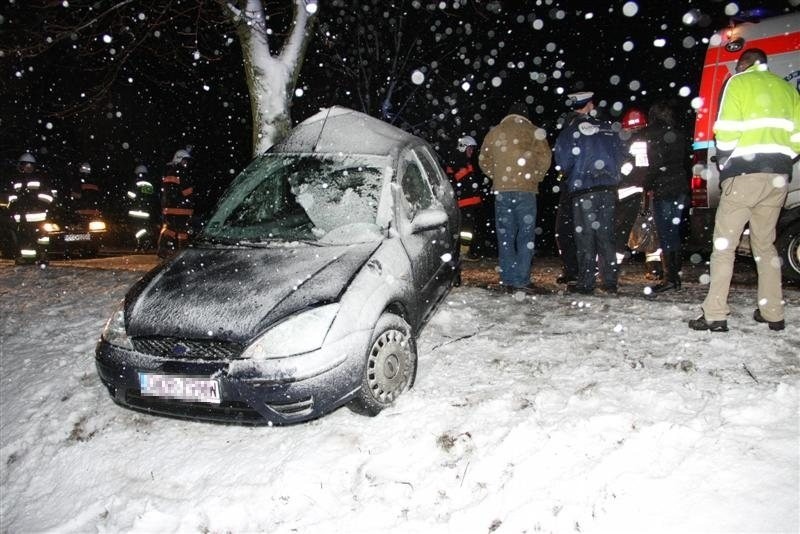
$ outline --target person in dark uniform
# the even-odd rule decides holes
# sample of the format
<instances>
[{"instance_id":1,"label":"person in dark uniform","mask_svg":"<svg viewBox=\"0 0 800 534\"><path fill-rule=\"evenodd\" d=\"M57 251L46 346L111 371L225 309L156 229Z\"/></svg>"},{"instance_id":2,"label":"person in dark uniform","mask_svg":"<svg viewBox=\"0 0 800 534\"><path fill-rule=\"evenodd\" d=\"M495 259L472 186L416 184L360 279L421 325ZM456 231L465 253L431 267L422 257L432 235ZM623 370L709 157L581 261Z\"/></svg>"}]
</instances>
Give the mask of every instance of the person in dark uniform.
<instances>
[{"instance_id":1,"label":"person in dark uniform","mask_svg":"<svg viewBox=\"0 0 800 534\"><path fill-rule=\"evenodd\" d=\"M159 201L154 184L150 177L148 168L141 164L136 166L133 177L126 193L128 205L127 215L136 239L136 251L147 251L155 245L156 237L159 233Z\"/></svg>"},{"instance_id":2,"label":"person in dark uniform","mask_svg":"<svg viewBox=\"0 0 800 534\"><path fill-rule=\"evenodd\" d=\"M38 225L47 219L47 213L51 208L54 201L54 194L48 176L38 163L32 154L26 152L19 157L17 171L11 182L12 191L8 198L9 202L8 210L15 226L14 239L14 254L16 262L34 260L38 263L43 264L47 263L49 242L38 235Z\"/></svg>"},{"instance_id":3,"label":"person in dark uniform","mask_svg":"<svg viewBox=\"0 0 800 534\"><path fill-rule=\"evenodd\" d=\"M617 292L618 273L614 229L614 214L624 149L618 134L610 123L598 119L594 113L593 92L582 92L570 95L581 116L569 124L557 137L554 153L557 165L567 178L566 184L570 195L578 263L578 279L571 291L586 294L594 293L598 268L603 282L602 290L606 293L613 294Z\"/></svg>"},{"instance_id":4,"label":"person in dark uniform","mask_svg":"<svg viewBox=\"0 0 800 534\"><path fill-rule=\"evenodd\" d=\"M578 263L571 203L567 185L567 177L560 171L558 175L559 189L559 200L556 213L555 232L556 242L562 263L562 272L556 279L557 284L566 284L569 288L574 287L578 277ZM580 115L573 109L563 118L562 129L569 127Z\"/></svg>"},{"instance_id":5,"label":"person in dark uniform","mask_svg":"<svg viewBox=\"0 0 800 534\"><path fill-rule=\"evenodd\" d=\"M491 255L490 238L489 226L490 222L487 216L486 199L491 193L491 182L481 171L478 164L478 143L471 135L459 138L457 147L458 153L464 155L452 166L447 166L446 171L452 182L456 195L460 212L462 237L464 233L472 233L465 261L477 261L483 257Z\"/></svg>"},{"instance_id":6,"label":"person in dark uniform","mask_svg":"<svg viewBox=\"0 0 800 534\"><path fill-rule=\"evenodd\" d=\"M100 217L101 193L100 187L88 161L80 164L78 173L71 182L70 193L71 204L74 212L79 214L86 220Z\"/></svg>"},{"instance_id":7,"label":"person in dark uniform","mask_svg":"<svg viewBox=\"0 0 800 534\"><path fill-rule=\"evenodd\" d=\"M162 178L161 201L162 227L159 235L157 251L159 257L165 258L172 252L184 247L188 242L191 219L193 215L193 187L191 173L191 155L187 149L179 149L174 155L173 159L167 164L164 177Z\"/></svg>"},{"instance_id":8,"label":"person in dark uniform","mask_svg":"<svg viewBox=\"0 0 800 534\"><path fill-rule=\"evenodd\" d=\"M629 108L622 118L622 135L626 142L625 162L622 167L621 178L618 190L618 203L615 210L615 226L617 258L619 264L631 256L627 246L633 227L639 213L646 204L650 202L650 197L645 197L644 186L650 169L648 155L648 145L646 132L647 120L646 114L637 108ZM660 280L663 276L661 250L657 238L644 251L645 257L645 277L649 280ZM655 225L654 220L649 223Z\"/></svg>"}]
</instances>

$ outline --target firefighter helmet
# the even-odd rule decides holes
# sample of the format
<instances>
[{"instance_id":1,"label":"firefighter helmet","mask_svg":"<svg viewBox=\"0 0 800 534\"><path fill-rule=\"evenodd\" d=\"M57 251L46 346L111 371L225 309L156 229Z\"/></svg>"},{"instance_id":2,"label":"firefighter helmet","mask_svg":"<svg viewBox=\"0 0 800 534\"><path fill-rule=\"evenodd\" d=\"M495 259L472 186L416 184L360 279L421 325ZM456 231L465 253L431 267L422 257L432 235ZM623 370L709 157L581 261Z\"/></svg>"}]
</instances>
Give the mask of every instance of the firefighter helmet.
<instances>
[{"instance_id":1,"label":"firefighter helmet","mask_svg":"<svg viewBox=\"0 0 800 534\"><path fill-rule=\"evenodd\" d=\"M629 130L634 130L648 126L647 125L647 119L645 114L640 110L636 108L631 108L624 113L622 120L622 128Z\"/></svg>"},{"instance_id":2,"label":"firefighter helmet","mask_svg":"<svg viewBox=\"0 0 800 534\"><path fill-rule=\"evenodd\" d=\"M137 175L144 174L148 174L148 168L144 165L139 164L135 169L134 172Z\"/></svg>"},{"instance_id":3,"label":"firefighter helmet","mask_svg":"<svg viewBox=\"0 0 800 534\"><path fill-rule=\"evenodd\" d=\"M172 163L176 164L181 162L183 160L192 157L189 151L185 149L180 149L175 152L172 161Z\"/></svg>"},{"instance_id":4,"label":"firefighter helmet","mask_svg":"<svg viewBox=\"0 0 800 534\"><path fill-rule=\"evenodd\" d=\"M472 146L477 148L477 141L471 136L467 135L462 137L458 140L457 149L460 152L465 152L468 147Z\"/></svg>"},{"instance_id":5,"label":"firefighter helmet","mask_svg":"<svg viewBox=\"0 0 800 534\"><path fill-rule=\"evenodd\" d=\"M79 172L82 174L89 174L92 172L91 165L87 162L85 162L80 165Z\"/></svg>"},{"instance_id":6,"label":"firefighter helmet","mask_svg":"<svg viewBox=\"0 0 800 534\"><path fill-rule=\"evenodd\" d=\"M22 163L27 163L36 164L36 159L31 153L27 152L23 154L22 154L17 162Z\"/></svg>"}]
</instances>

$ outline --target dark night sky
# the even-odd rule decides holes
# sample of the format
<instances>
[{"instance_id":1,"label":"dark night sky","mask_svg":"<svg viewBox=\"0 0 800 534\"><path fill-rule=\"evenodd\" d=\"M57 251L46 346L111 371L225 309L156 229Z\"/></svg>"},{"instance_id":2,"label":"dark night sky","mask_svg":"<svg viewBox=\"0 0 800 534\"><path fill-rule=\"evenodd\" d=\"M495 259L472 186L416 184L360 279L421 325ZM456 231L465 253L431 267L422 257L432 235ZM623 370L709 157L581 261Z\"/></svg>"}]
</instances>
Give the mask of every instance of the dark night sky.
<instances>
[{"instance_id":1,"label":"dark night sky","mask_svg":"<svg viewBox=\"0 0 800 534\"><path fill-rule=\"evenodd\" d=\"M746 1L579 2L564 0L540 0L528 2L328 0L321 2L319 17L298 84L303 94L294 98L292 116L296 122L329 105L345 105L378 116L388 76L396 81L391 112L403 111L396 122L428 139L446 160L458 136L469 133L480 140L516 98L532 100L535 121L554 133L557 118L564 110L565 93L592 89L612 113L633 103L646 107L659 98L673 98L689 131L694 117L689 101L696 96L705 45L702 40L729 21L732 5L743 11L758 7L781 13L798 9L800 0ZM98 25L85 38L67 39L35 57L21 58L10 50L34 36L41 43L43 22L71 21L84 1L76 0L64 5L16 0L0 7L0 100L0 154L6 170L23 151L30 150L58 176L86 160L100 171L109 189L127 182L136 164L144 161L157 175L177 148L194 144L199 179L205 186L204 204L210 206L227 183L250 159L250 114L239 46L235 33L222 20L215 2L176 2L183 12L154 31L156 2L136 2L126 7L124 30L118 24ZM103 78L110 68L118 70L107 92L80 113L69 113ZM399 29L403 61L392 71L392 41ZM270 19L278 36L285 28L285 14ZM426 75L423 85L413 84L412 74L418 70ZM686 25L684 16L694 10L700 21ZM114 190L108 205L113 210L122 194ZM355 68L360 52L365 63L362 69ZM663 48L653 45L658 38L666 40ZM111 35L112 43L104 43L102 35Z\"/></svg>"}]
</instances>

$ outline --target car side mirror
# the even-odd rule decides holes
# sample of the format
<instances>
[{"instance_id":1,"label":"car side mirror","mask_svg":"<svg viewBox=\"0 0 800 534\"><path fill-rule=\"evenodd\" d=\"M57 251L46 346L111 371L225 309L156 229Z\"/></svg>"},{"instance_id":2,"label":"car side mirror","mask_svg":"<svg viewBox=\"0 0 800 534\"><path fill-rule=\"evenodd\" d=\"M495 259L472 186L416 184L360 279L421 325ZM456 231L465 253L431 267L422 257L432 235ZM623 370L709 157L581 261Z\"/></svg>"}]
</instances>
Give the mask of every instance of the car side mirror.
<instances>
[{"instance_id":1,"label":"car side mirror","mask_svg":"<svg viewBox=\"0 0 800 534\"><path fill-rule=\"evenodd\" d=\"M439 209L425 209L420 211L416 214L411 222L411 233L415 233L414 234L433 229L446 226L449 220L446 211Z\"/></svg>"}]
</instances>

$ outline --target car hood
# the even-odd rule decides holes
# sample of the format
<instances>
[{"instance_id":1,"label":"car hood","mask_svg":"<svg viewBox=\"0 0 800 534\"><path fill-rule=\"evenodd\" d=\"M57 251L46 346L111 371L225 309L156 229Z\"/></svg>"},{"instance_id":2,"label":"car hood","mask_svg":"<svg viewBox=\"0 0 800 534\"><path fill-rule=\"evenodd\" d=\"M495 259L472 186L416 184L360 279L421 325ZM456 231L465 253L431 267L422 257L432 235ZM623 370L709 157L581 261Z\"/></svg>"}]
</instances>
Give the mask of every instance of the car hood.
<instances>
[{"instance_id":1,"label":"car hood","mask_svg":"<svg viewBox=\"0 0 800 534\"><path fill-rule=\"evenodd\" d=\"M133 287L126 300L126 319L128 334L133 337L154 336L245 343L277 321L300 310L319 303L337 301L354 276L379 245L379 241L355 245L318 247L308 245L260 249L215 249L192 248L186 250Z\"/></svg>"}]
</instances>

